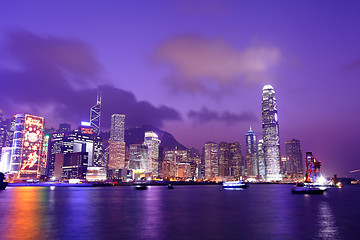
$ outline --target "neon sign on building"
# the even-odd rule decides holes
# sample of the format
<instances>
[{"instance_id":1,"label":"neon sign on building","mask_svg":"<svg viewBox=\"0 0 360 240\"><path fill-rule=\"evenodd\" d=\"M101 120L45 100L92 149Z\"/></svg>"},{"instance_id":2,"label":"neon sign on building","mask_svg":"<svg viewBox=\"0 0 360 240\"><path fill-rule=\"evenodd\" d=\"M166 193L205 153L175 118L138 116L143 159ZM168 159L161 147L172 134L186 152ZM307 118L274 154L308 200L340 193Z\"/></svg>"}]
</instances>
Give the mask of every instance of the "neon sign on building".
<instances>
[{"instance_id":1,"label":"neon sign on building","mask_svg":"<svg viewBox=\"0 0 360 240\"><path fill-rule=\"evenodd\" d=\"M44 135L43 136L44 128L44 118L30 115L25 115L24 129L23 132L24 136L22 146L21 164L19 174L19 178L30 179L34 179L38 178L40 169L39 162L40 164L42 153L42 147Z\"/></svg>"}]
</instances>

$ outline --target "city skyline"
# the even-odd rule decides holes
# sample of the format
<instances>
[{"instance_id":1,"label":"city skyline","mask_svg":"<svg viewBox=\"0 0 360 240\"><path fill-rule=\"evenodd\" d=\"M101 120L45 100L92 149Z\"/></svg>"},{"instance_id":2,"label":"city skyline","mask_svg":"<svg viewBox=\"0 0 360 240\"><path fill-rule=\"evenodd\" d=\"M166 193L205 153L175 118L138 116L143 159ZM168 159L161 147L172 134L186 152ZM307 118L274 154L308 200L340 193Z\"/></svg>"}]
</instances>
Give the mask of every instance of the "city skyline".
<instances>
[{"instance_id":1,"label":"city skyline","mask_svg":"<svg viewBox=\"0 0 360 240\"><path fill-rule=\"evenodd\" d=\"M111 2L100 4L94 2L83 9L84 2L48 3L42 0L35 4L24 2L17 4L10 2L1 2L0 13L4 20L0 24L0 47L1 51L0 72L1 83L0 94L0 106L6 118L19 113L27 113L45 117L46 127L55 127L63 121L77 126L78 122L89 119L89 108L94 105L98 89L102 90L102 110L101 129L110 130L110 114L121 113L127 116L127 127L151 124L171 133L188 148L195 147L200 150L205 142L239 142L245 147L245 135L250 125L261 140L261 87L270 83L277 92L279 115L281 155L285 156L285 142L294 138L300 140L303 152L311 151L322 163L322 171L329 176L335 173L342 176L357 177L358 173L350 174L349 171L360 168L355 144L360 130L358 126L360 116L357 112L360 103L357 91L358 86L360 52L356 51L360 36L357 30L359 3L350 1L347 5L327 0L325 9L323 2L291 3L281 3L279 9L270 3L263 2L260 7L253 3L220 2L216 1L178 2L162 2L161 7L152 7L146 1L142 4ZM93 18L98 12L101 18Z\"/></svg>"}]
</instances>

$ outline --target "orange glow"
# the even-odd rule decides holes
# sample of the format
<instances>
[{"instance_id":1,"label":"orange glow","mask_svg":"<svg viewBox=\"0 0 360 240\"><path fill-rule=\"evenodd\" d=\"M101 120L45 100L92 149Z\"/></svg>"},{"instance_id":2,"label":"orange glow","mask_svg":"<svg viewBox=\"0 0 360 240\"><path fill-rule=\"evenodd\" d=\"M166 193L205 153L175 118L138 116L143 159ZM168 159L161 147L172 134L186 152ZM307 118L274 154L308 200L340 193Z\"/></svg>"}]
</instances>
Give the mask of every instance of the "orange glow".
<instances>
[{"instance_id":1,"label":"orange glow","mask_svg":"<svg viewBox=\"0 0 360 240\"><path fill-rule=\"evenodd\" d=\"M1 238L8 239L15 239L19 240L28 239L42 239L41 224L41 220L40 218L42 210L38 202L41 197L42 192L41 188L31 187L19 187L12 190L14 194L12 200L11 213L8 215L12 217L10 217L5 220L9 222L9 227L6 233L5 231L5 236L1 236Z\"/></svg>"}]
</instances>

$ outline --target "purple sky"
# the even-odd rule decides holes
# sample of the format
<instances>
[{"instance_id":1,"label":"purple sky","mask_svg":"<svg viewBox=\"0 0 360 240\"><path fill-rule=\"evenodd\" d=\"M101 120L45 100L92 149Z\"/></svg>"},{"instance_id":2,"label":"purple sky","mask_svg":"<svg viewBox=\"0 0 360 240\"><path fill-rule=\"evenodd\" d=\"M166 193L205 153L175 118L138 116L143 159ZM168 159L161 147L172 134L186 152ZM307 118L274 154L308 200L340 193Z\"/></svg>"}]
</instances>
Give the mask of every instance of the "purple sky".
<instances>
[{"instance_id":1,"label":"purple sky","mask_svg":"<svg viewBox=\"0 0 360 240\"><path fill-rule=\"evenodd\" d=\"M360 174L349 174L349 170L360 169L360 160L358 148L358 137L360 133L360 47L360 1L348 1L344 4L337 1L93 1L73 1L0 1L0 108L4 109L6 116L22 112L42 115L46 118L47 127L56 126L60 122L69 122L75 126L82 120L87 120L90 106L95 103L97 88L103 89L103 127L108 127L111 113L125 113L127 127L145 124L152 124L172 133L180 142L189 147L201 148L206 141L240 141L245 152L245 135L251 125L261 139L261 91L264 84L274 85L278 101L281 147L284 154L284 142L293 138L300 139L303 152L310 151L323 163L322 170L328 177L335 173L341 176L359 177Z\"/></svg>"}]
</instances>

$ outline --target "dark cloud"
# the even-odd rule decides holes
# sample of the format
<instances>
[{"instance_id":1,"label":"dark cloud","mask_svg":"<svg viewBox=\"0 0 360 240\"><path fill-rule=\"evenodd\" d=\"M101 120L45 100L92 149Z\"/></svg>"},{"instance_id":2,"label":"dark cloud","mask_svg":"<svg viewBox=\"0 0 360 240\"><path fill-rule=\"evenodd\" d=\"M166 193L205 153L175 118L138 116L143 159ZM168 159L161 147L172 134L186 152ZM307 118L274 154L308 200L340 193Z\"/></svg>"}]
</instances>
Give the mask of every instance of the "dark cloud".
<instances>
[{"instance_id":1,"label":"dark cloud","mask_svg":"<svg viewBox=\"0 0 360 240\"><path fill-rule=\"evenodd\" d=\"M204 107L199 111L190 110L187 115L190 119L194 120L197 123L203 123L211 121L220 121L225 123L228 125L234 124L238 122L257 121L256 117L254 114L250 113L244 113L238 114L232 113L228 111L219 112L214 110L210 110L206 107Z\"/></svg>"},{"instance_id":2,"label":"dark cloud","mask_svg":"<svg viewBox=\"0 0 360 240\"><path fill-rule=\"evenodd\" d=\"M78 40L39 36L27 31L18 31L9 34L5 50L9 55L20 66L10 69L0 69L0 108L4 108L8 115L25 110L29 113L43 115L52 124L63 122L69 122L76 125L82 120L89 120L89 108L96 103L96 97L98 89L102 90L103 101L102 108L102 125L105 129L110 127L110 115L114 113L126 114L126 126L137 126L145 124L150 124L160 127L165 120L180 120L180 114L174 109L164 106L157 107L146 101L138 101L133 93L113 87L103 80L101 76L103 69L95 57L92 48L88 45Z\"/></svg>"}]
</instances>

